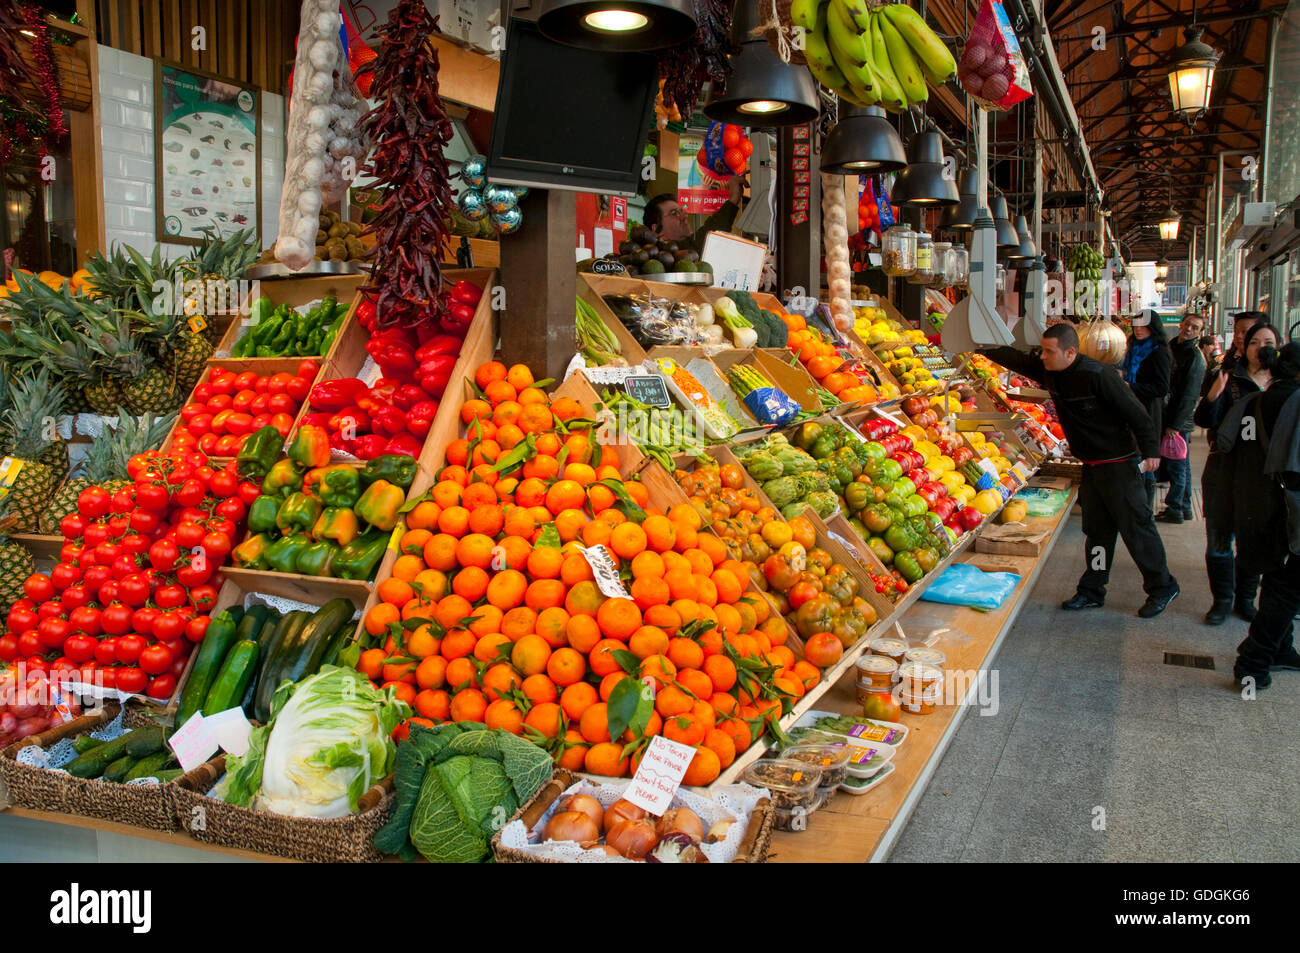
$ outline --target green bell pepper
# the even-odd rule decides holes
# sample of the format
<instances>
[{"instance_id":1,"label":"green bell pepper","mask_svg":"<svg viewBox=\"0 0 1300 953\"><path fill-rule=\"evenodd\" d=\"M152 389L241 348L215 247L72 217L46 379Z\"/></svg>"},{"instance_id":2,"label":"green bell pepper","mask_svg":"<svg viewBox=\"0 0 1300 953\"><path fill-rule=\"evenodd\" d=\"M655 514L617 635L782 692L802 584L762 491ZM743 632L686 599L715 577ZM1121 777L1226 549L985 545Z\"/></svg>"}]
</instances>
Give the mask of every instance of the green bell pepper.
<instances>
[{"instance_id":1,"label":"green bell pepper","mask_svg":"<svg viewBox=\"0 0 1300 953\"><path fill-rule=\"evenodd\" d=\"M295 529L305 532L312 530L322 511L322 502L302 492L297 492L290 495L279 507L276 519L277 526L283 533L288 533Z\"/></svg>"},{"instance_id":2,"label":"green bell pepper","mask_svg":"<svg viewBox=\"0 0 1300 953\"><path fill-rule=\"evenodd\" d=\"M368 580L373 574L387 547L388 533L372 531L365 535L357 538L341 550L334 560L332 568L336 576L343 579Z\"/></svg>"},{"instance_id":3,"label":"green bell pepper","mask_svg":"<svg viewBox=\"0 0 1300 953\"><path fill-rule=\"evenodd\" d=\"M354 507L361 495L361 486L358 468L345 464L315 468L307 473L304 483L304 489L319 498L327 507Z\"/></svg>"},{"instance_id":4,"label":"green bell pepper","mask_svg":"<svg viewBox=\"0 0 1300 953\"><path fill-rule=\"evenodd\" d=\"M385 480L407 490L413 482L418 470L417 460L408 456L395 454L385 454L367 461L360 474L361 482L368 485L379 480Z\"/></svg>"},{"instance_id":5,"label":"green bell pepper","mask_svg":"<svg viewBox=\"0 0 1300 953\"><path fill-rule=\"evenodd\" d=\"M280 502L279 498L271 495L260 495L253 502L249 509L247 520L249 530L254 533L265 533L277 531L276 517Z\"/></svg>"},{"instance_id":6,"label":"green bell pepper","mask_svg":"<svg viewBox=\"0 0 1300 953\"><path fill-rule=\"evenodd\" d=\"M335 560L341 551L339 546L331 542L323 541L317 541L308 544L297 551L295 558L296 571L303 574L315 576L332 576L332 567Z\"/></svg>"},{"instance_id":7,"label":"green bell pepper","mask_svg":"<svg viewBox=\"0 0 1300 953\"><path fill-rule=\"evenodd\" d=\"M293 460L284 459L276 462L266 475L261 487L261 491L264 495L281 499L302 488L304 472Z\"/></svg>"},{"instance_id":8,"label":"green bell pepper","mask_svg":"<svg viewBox=\"0 0 1300 953\"><path fill-rule=\"evenodd\" d=\"M258 533L236 546L232 552L232 556L236 564L241 567L258 570L265 570L269 567L266 558L266 551L272 544L271 538L263 533Z\"/></svg>"},{"instance_id":9,"label":"green bell pepper","mask_svg":"<svg viewBox=\"0 0 1300 953\"><path fill-rule=\"evenodd\" d=\"M268 425L252 433L245 441L236 458L238 476L245 480L256 480L265 478L275 464L283 445L283 438L275 427Z\"/></svg>"},{"instance_id":10,"label":"green bell pepper","mask_svg":"<svg viewBox=\"0 0 1300 953\"><path fill-rule=\"evenodd\" d=\"M400 517L399 511L405 501L405 492L399 487L385 480L377 480L368 487L357 502L354 508L357 515L376 529L390 531L395 527Z\"/></svg>"},{"instance_id":11,"label":"green bell pepper","mask_svg":"<svg viewBox=\"0 0 1300 953\"><path fill-rule=\"evenodd\" d=\"M311 544L311 540L304 534L295 534L283 537L270 545L265 552L265 559L271 569L275 571L289 573L296 572L296 560L298 552L305 547Z\"/></svg>"},{"instance_id":12,"label":"green bell pepper","mask_svg":"<svg viewBox=\"0 0 1300 953\"><path fill-rule=\"evenodd\" d=\"M323 510L312 531L312 535L318 540L331 539L335 541L341 546L348 546L360 533L359 522L355 513L350 509L338 507L329 507Z\"/></svg>"}]
</instances>

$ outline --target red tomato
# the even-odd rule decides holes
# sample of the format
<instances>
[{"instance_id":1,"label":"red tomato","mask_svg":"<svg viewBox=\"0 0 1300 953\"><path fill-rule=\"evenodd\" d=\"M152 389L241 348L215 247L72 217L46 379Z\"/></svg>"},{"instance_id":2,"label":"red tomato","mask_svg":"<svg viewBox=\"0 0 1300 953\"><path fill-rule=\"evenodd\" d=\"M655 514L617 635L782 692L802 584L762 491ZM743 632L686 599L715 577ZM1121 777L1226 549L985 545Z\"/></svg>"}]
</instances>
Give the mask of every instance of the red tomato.
<instances>
[{"instance_id":1,"label":"red tomato","mask_svg":"<svg viewBox=\"0 0 1300 953\"><path fill-rule=\"evenodd\" d=\"M7 634L0 637L0 662L11 663L20 656L19 636L12 634Z\"/></svg>"},{"instance_id":2,"label":"red tomato","mask_svg":"<svg viewBox=\"0 0 1300 953\"><path fill-rule=\"evenodd\" d=\"M191 590L189 594L190 604L197 610L201 612L210 612L215 605L219 593L214 586L200 586Z\"/></svg>"},{"instance_id":3,"label":"red tomato","mask_svg":"<svg viewBox=\"0 0 1300 953\"><path fill-rule=\"evenodd\" d=\"M233 540L237 537L238 528L233 522L223 517L218 517L209 520L207 526L209 533L216 533L223 534L231 540L233 546Z\"/></svg>"},{"instance_id":4,"label":"red tomato","mask_svg":"<svg viewBox=\"0 0 1300 953\"><path fill-rule=\"evenodd\" d=\"M154 593L154 602L161 609L171 609L185 604L187 596L184 588L179 585L171 584L159 587Z\"/></svg>"},{"instance_id":5,"label":"red tomato","mask_svg":"<svg viewBox=\"0 0 1300 953\"><path fill-rule=\"evenodd\" d=\"M80 665L94 658L97 641L89 635L83 634L75 634L67 637L63 644L62 648L66 659L76 665Z\"/></svg>"},{"instance_id":6,"label":"red tomato","mask_svg":"<svg viewBox=\"0 0 1300 953\"><path fill-rule=\"evenodd\" d=\"M38 616L41 620L48 618L57 618L63 615L66 611L61 600L51 600L38 606L37 611Z\"/></svg>"},{"instance_id":7,"label":"red tomato","mask_svg":"<svg viewBox=\"0 0 1300 953\"><path fill-rule=\"evenodd\" d=\"M245 517L246 509L245 505L239 496L233 496L224 500L216 506L214 512L216 516L229 520L236 524L241 523Z\"/></svg>"},{"instance_id":8,"label":"red tomato","mask_svg":"<svg viewBox=\"0 0 1300 953\"><path fill-rule=\"evenodd\" d=\"M214 418L218 417L222 411L231 409L233 402L233 397L229 394L216 394L207 401L207 408L210 413L214 414ZM214 420L214 429L218 429L215 418Z\"/></svg>"},{"instance_id":9,"label":"red tomato","mask_svg":"<svg viewBox=\"0 0 1300 953\"><path fill-rule=\"evenodd\" d=\"M70 539L80 539L84 534L87 523L86 518L76 513L65 515L60 523L60 531L65 538Z\"/></svg>"},{"instance_id":10,"label":"red tomato","mask_svg":"<svg viewBox=\"0 0 1300 953\"><path fill-rule=\"evenodd\" d=\"M319 364L316 360L305 359L299 363L297 370L297 377L305 379L310 382L314 381L319 372Z\"/></svg>"},{"instance_id":11,"label":"red tomato","mask_svg":"<svg viewBox=\"0 0 1300 953\"><path fill-rule=\"evenodd\" d=\"M146 694L151 698L161 701L169 700L176 690L177 677L169 672L156 677L148 683Z\"/></svg>"},{"instance_id":12,"label":"red tomato","mask_svg":"<svg viewBox=\"0 0 1300 953\"><path fill-rule=\"evenodd\" d=\"M210 532L204 536L201 546L210 561L216 564L220 564L231 550L231 536L223 532Z\"/></svg>"},{"instance_id":13,"label":"red tomato","mask_svg":"<svg viewBox=\"0 0 1300 953\"><path fill-rule=\"evenodd\" d=\"M113 495L110 506L111 512L117 515L128 513L135 507L135 490L134 485L129 485L119 490Z\"/></svg>"},{"instance_id":14,"label":"red tomato","mask_svg":"<svg viewBox=\"0 0 1300 953\"><path fill-rule=\"evenodd\" d=\"M122 601L135 608L143 607L150 596L150 585L144 574L134 573L118 581L119 589Z\"/></svg>"},{"instance_id":15,"label":"red tomato","mask_svg":"<svg viewBox=\"0 0 1300 953\"><path fill-rule=\"evenodd\" d=\"M124 515L112 516L108 521L107 526L110 539L119 540L125 536L128 530L132 527L130 518Z\"/></svg>"},{"instance_id":16,"label":"red tomato","mask_svg":"<svg viewBox=\"0 0 1300 953\"><path fill-rule=\"evenodd\" d=\"M226 499L232 496L238 491L240 481L237 473L225 469L215 472L208 488L212 495L218 499Z\"/></svg>"},{"instance_id":17,"label":"red tomato","mask_svg":"<svg viewBox=\"0 0 1300 953\"><path fill-rule=\"evenodd\" d=\"M122 544L105 541L94 548L94 564L104 566L111 565L115 559L127 551L124 546L125 537Z\"/></svg>"},{"instance_id":18,"label":"red tomato","mask_svg":"<svg viewBox=\"0 0 1300 953\"><path fill-rule=\"evenodd\" d=\"M174 493L173 498L175 504L182 506L195 506L202 502L206 495L206 488L204 482L197 478L191 477L185 481Z\"/></svg>"},{"instance_id":19,"label":"red tomato","mask_svg":"<svg viewBox=\"0 0 1300 953\"><path fill-rule=\"evenodd\" d=\"M259 376L255 371L247 371L238 374L235 380L235 386L237 391L251 390L254 386Z\"/></svg>"},{"instance_id":20,"label":"red tomato","mask_svg":"<svg viewBox=\"0 0 1300 953\"><path fill-rule=\"evenodd\" d=\"M247 411L251 406L254 401L259 395L252 389L241 390L234 395L231 406L233 410L240 411Z\"/></svg>"},{"instance_id":21,"label":"red tomato","mask_svg":"<svg viewBox=\"0 0 1300 953\"><path fill-rule=\"evenodd\" d=\"M97 596L99 601L103 604L107 605L119 600L120 590L120 585L117 580L110 578L105 581L100 587Z\"/></svg>"},{"instance_id":22,"label":"red tomato","mask_svg":"<svg viewBox=\"0 0 1300 953\"><path fill-rule=\"evenodd\" d=\"M268 411L272 414L284 413L291 414L296 413L297 407L297 402L288 393L278 393L270 396L268 403Z\"/></svg>"},{"instance_id":23,"label":"red tomato","mask_svg":"<svg viewBox=\"0 0 1300 953\"><path fill-rule=\"evenodd\" d=\"M102 667L95 672L97 677L104 688L116 690L118 669L110 667Z\"/></svg>"},{"instance_id":24,"label":"red tomato","mask_svg":"<svg viewBox=\"0 0 1300 953\"><path fill-rule=\"evenodd\" d=\"M266 393L258 393L246 409L250 413L256 416L266 412L269 404L270 395Z\"/></svg>"},{"instance_id":25,"label":"red tomato","mask_svg":"<svg viewBox=\"0 0 1300 953\"><path fill-rule=\"evenodd\" d=\"M198 438L187 429L179 429L173 434L172 443L173 447L178 450L188 450L198 445Z\"/></svg>"},{"instance_id":26,"label":"red tomato","mask_svg":"<svg viewBox=\"0 0 1300 953\"><path fill-rule=\"evenodd\" d=\"M173 652L165 646L160 644L156 644L146 648L141 652L139 660L140 668L149 675L160 675L169 669L174 657Z\"/></svg>"},{"instance_id":27,"label":"red tomato","mask_svg":"<svg viewBox=\"0 0 1300 953\"><path fill-rule=\"evenodd\" d=\"M268 387L269 393L274 394L285 393L289 382L294 379L294 375L287 372L278 372L271 377Z\"/></svg>"},{"instance_id":28,"label":"red tomato","mask_svg":"<svg viewBox=\"0 0 1300 953\"><path fill-rule=\"evenodd\" d=\"M199 450L207 454L215 455L217 444L220 438L214 433L209 432L200 437L197 445Z\"/></svg>"},{"instance_id":29,"label":"red tomato","mask_svg":"<svg viewBox=\"0 0 1300 953\"><path fill-rule=\"evenodd\" d=\"M234 412L227 418L226 427L230 434L242 436L250 432L254 429L253 425L254 419L252 415L244 412Z\"/></svg>"},{"instance_id":30,"label":"red tomato","mask_svg":"<svg viewBox=\"0 0 1300 953\"><path fill-rule=\"evenodd\" d=\"M137 532L132 532L124 536L120 544L123 552L132 555L143 555L147 552L151 544L151 537L147 535Z\"/></svg>"},{"instance_id":31,"label":"red tomato","mask_svg":"<svg viewBox=\"0 0 1300 953\"><path fill-rule=\"evenodd\" d=\"M214 374L210 381L210 385L212 396L208 400L209 405L213 397L228 396L233 393L236 388L237 375L233 373L224 371Z\"/></svg>"},{"instance_id":32,"label":"red tomato","mask_svg":"<svg viewBox=\"0 0 1300 953\"><path fill-rule=\"evenodd\" d=\"M182 422L187 425L197 416L205 412L205 404L197 402L185 404L180 410L179 415Z\"/></svg>"},{"instance_id":33,"label":"red tomato","mask_svg":"<svg viewBox=\"0 0 1300 953\"><path fill-rule=\"evenodd\" d=\"M192 619L187 623L185 631L185 637L190 641L196 643L201 642L206 635L206 631L211 621L210 616L206 615L200 615Z\"/></svg>"},{"instance_id":34,"label":"red tomato","mask_svg":"<svg viewBox=\"0 0 1300 953\"><path fill-rule=\"evenodd\" d=\"M131 631L133 617L134 613L130 607L119 601L108 605L101 611L100 622L104 632L112 636L123 635Z\"/></svg>"},{"instance_id":35,"label":"red tomato","mask_svg":"<svg viewBox=\"0 0 1300 953\"><path fill-rule=\"evenodd\" d=\"M153 628L153 636L161 641L170 642L180 639L184 634L187 620L174 611L162 612L154 621Z\"/></svg>"},{"instance_id":36,"label":"red tomato","mask_svg":"<svg viewBox=\"0 0 1300 953\"><path fill-rule=\"evenodd\" d=\"M159 540L150 547L148 553L149 562L155 568L164 572L172 570L176 565L180 555L179 549L176 543L165 540Z\"/></svg>"},{"instance_id":37,"label":"red tomato","mask_svg":"<svg viewBox=\"0 0 1300 953\"><path fill-rule=\"evenodd\" d=\"M259 377L255 384L253 389L260 394L268 393L269 382L269 378L265 377Z\"/></svg>"},{"instance_id":38,"label":"red tomato","mask_svg":"<svg viewBox=\"0 0 1300 953\"><path fill-rule=\"evenodd\" d=\"M100 609L84 605L74 608L69 614L69 622L73 630L92 636L98 636L102 633L101 613Z\"/></svg>"},{"instance_id":39,"label":"red tomato","mask_svg":"<svg viewBox=\"0 0 1300 953\"><path fill-rule=\"evenodd\" d=\"M218 439L213 452L215 456L222 457L232 457L236 455L242 445L243 436L229 434Z\"/></svg>"},{"instance_id":40,"label":"red tomato","mask_svg":"<svg viewBox=\"0 0 1300 953\"><path fill-rule=\"evenodd\" d=\"M149 637L154 635L153 629L157 619L162 613L158 608L151 606L146 606L135 610L132 614L131 626L133 631L142 636Z\"/></svg>"},{"instance_id":41,"label":"red tomato","mask_svg":"<svg viewBox=\"0 0 1300 953\"><path fill-rule=\"evenodd\" d=\"M177 580L184 587L190 588L201 586L209 581L212 573L212 567L205 557L200 559L195 557L187 556L186 561L176 570Z\"/></svg>"},{"instance_id":42,"label":"red tomato","mask_svg":"<svg viewBox=\"0 0 1300 953\"><path fill-rule=\"evenodd\" d=\"M117 638L107 638L98 642L94 650L95 659L102 665L110 665L117 661L116 653Z\"/></svg>"},{"instance_id":43,"label":"red tomato","mask_svg":"<svg viewBox=\"0 0 1300 953\"><path fill-rule=\"evenodd\" d=\"M7 629L12 633L20 633L36 626L40 618L34 609L26 605L20 605L16 603L11 609L6 620Z\"/></svg>"},{"instance_id":44,"label":"red tomato","mask_svg":"<svg viewBox=\"0 0 1300 953\"><path fill-rule=\"evenodd\" d=\"M114 579L121 580L127 576L137 572L139 569L135 556L123 553L114 559L110 567Z\"/></svg>"},{"instance_id":45,"label":"red tomato","mask_svg":"<svg viewBox=\"0 0 1300 953\"><path fill-rule=\"evenodd\" d=\"M147 645L147 641L142 634L129 634L116 639L115 649L117 661L122 664L131 665L135 664Z\"/></svg>"},{"instance_id":46,"label":"red tomato","mask_svg":"<svg viewBox=\"0 0 1300 953\"><path fill-rule=\"evenodd\" d=\"M86 585L77 584L69 587L63 592L61 600L64 605L70 611L87 606L92 600L92 594Z\"/></svg>"},{"instance_id":47,"label":"red tomato","mask_svg":"<svg viewBox=\"0 0 1300 953\"><path fill-rule=\"evenodd\" d=\"M149 681L148 676L140 669L136 667L125 667L117 670L116 679L116 688L120 691L132 694L137 694L144 690Z\"/></svg>"},{"instance_id":48,"label":"red tomato","mask_svg":"<svg viewBox=\"0 0 1300 953\"><path fill-rule=\"evenodd\" d=\"M41 573L36 573L29 576L24 582L24 594L36 603L43 603L53 598L55 590L54 586L49 576Z\"/></svg>"},{"instance_id":49,"label":"red tomato","mask_svg":"<svg viewBox=\"0 0 1300 953\"><path fill-rule=\"evenodd\" d=\"M20 634L18 638L18 644L20 655L28 657L43 655L46 650L40 639L38 629L34 627Z\"/></svg>"},{"instance_id":50,"label":"red tomato","mask_svg":"<svg viewBox=\"0 0 1300 953\"><path fill-rule=\"evenodd\" d=\"M246 506L250 506L261 494L260 485L252 481L244 481L239 484L238 491L238 497Z\"/></svg>"},{"instance_id":51,"label":"red tomato","mask_svg":"<svg viewBox=\"0 0 1300 953\"><path fill-rule=\"evenodd\" d=\"M86 548L93 548L99 544L108 540L109 536L107 524L102 523L91 523L85 526L83 537Z\"/></svg>"},{"instance_id":52,"label":"red tomato","mask_svg":"<svg viewBox=\"0 0 1300 953\"><path fill-rule=\"evenodd\" d=\"M166 510L170 502L170 495L164 486L152 483L138 483L136 487L136 499L137 513L140 509L153 513L160 513Z\"/></svg>"},{"instance_id":53,"label":"red tomato","mask_svg":"<svg viewBox=\"0 0 1300 953\"><path fill-rule=\"evenodd\" d=\"M206 434L212 431L213 415L206 411L194 418L187 426L186 430L196 438L196 446L201 445L202 437Z\"/></svg>"},{"instance_id":54,"label":"red tomato","mask_svg":"<svg viewBox=\"0 0 1300 953\"><path fill-rule=\"evenodd\" d=\"M274 427L283 437L287 437L293 426L294 419L292 415L285 413L273 415L270 420L270 425Z\"/></svg>"},{"instance_id":55,"label":"red tomato","mask_svg":"<svg viewBox=\"0 0 1300 953\"><path fill-rule=\"evenodd\" d=\"M49 649L59 649L71 633L71 626L66 620L58 618L45 618L37 626L38 635L42 645Z\"/></svg>"},{"instance_id":56,"label":"red tomato","mask_svg":"<svg viewBox=\"0 0 1300 953\"><path fill-rule=\"evenodd\" d=\"M53 567L50 574L51 581L56 589L61 591L79 581L82 576L82 572L77 566L67 563L60 562Z\"/></svg>"},{"instance_id":57,"label":"red tomato","mask_svg":"<svg viewBox=\"0 0 1300 953\"><path fill-rule=\"evenodd\" d=\"M206 402L214 392L211 384L205 381L196 386L192 395L194 402Z\"/></svg>"},{"instance_id":58,"label":"red tomato","mask_svg":"<svg viewBox=\"0 0 1300 953\"><path fill-rule=\"evenodd\" d=\"M196 521L186 518L176 526L176 545L187 552L200 543L204 534L204 528Z\"/></svg>"},{"instance_id":59,"label":"red tomato","mask_svg":"<svg viewBox=\"0 0 1300 953\"><path fill-rule=\"evenodd\" d=\"M307 397L310 391L314 378L309 378L297 377L287 385L286 393L295 400L295 411Z\"/></svg>"}]
</instances>

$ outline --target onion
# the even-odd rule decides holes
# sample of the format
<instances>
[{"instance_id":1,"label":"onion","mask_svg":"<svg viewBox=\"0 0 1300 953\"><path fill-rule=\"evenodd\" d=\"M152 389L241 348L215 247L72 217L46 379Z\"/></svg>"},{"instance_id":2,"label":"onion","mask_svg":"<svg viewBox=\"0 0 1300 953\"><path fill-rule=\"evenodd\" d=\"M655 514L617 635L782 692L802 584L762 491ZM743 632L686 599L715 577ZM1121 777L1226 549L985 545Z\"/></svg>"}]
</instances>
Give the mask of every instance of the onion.
<instances>
[{"instance_id":1,"label":"onion","mask_svg":"<svg viewBox=\"0 0 1300 953\"><path fill-rule=\"evenodd\" d=\"M575 811L583 813L589 816L597 826L598 832L603 822L604 809L598 800L588 795L573 795L561 802L558 808L558 812L571 812Z\"/></svg>"},{"instance_id":2,"label":"onion","mask_svg":"<svg viewBox=\"0 0 1300 953\"><path fill-rule=\"evenodd\" d=\"M697 845L703 838L703 822L696 813L687 808L675 808L667 810L656 824L656 831L660 837L675 832L686 833Z\"/></svg>"},{"instance_id":3,"label":"onion","mask_svg":"<svg viewBox=\"0 0 1300 953\"><path fill-rule=\"evenodd\" d=\"M49 719L45 717L33 717L19 721L14 732L14 738L17 740L45 731L49 726Z\"/></svg>"},{"instance_id":4,"label":"onion","mask_svg":"<svg viewBox=\"0 0 1300 953\"><path fill-rule=\"evenodd\" d=\"M607 833L619 822L625 820L640 820L646 817L648 812L644 809L624 799L620 799L605 810L603 817L603 828Z\"/></svg>"},{"instance_id":5,"label":"onion","mask_svg":"<svg viewBox=\"0 0 1300 953\"><path fill-rule=\"evenodd\" d=\"M580 811L565 811L553 815L544 829L543 840L573 841L585 846L593 846L599 841L599 828L589 815Z\"/></svg>"},{"instance_id":6,"label":"onion","mask_svg":"<svg viewBox=\"0 0 1300 953\"><path fill-rule=\"evenodd\" d=\"M725 819L719 821L712 826L709 831L706 840L707 843L717 843L725 840L730 827L735 822L734 819Z\"/></svg>"},{"instance_id":7,"label":"onion","mask_svg":"<svg viewBox=\"0 0 1300 953\"><path fill-rule=\"evenodd\" d=\"M698 843L681 831L666 834L645 859L647 863L707 863L708 859L698 847Z\"/></svg>"},{"instance_id":8,"label":"onion","mask_svg":"<svg viewBox=\"0 0 1300 953\"><path fill-rule=\"evenodd\" d=\"M1004 72L1007 66L1008 61L1005 55L999 52L994 52L990 57L986 59L979 69L980 73L987 78L987 77Z\"/></svg>"},{"instance_id":9,"label":"onion","mask_svg":"<svg viewBox=\"0 0 1300 953\"><path fill-rule=\"evenodd\" d=\"M604 852L607 856L620 857L624 856L615 849L607 844L600 846L600 850Z\"/></svg>"},{"instance_id":10,"label":"onion","mask_svg":"<svg viewBox=\"0 0 1300 953\"><path fill-rule=\"evenodd\" d=\"M10 712L17 718L21 720L31 718L40 714L43 710L43 706L39 704L14 704L9 706Z\"/></svg>"},{"instance_id":11,"label":"onion","mask_svg":"<svg viewBox=\"0 0 1300 953\"><path fill-rule=\"evenodd\" d=\"M615 824L606 835L606 843L625 857L636 860L643 859L655 846L658 841L658 836L653 825L646 820L623 820Z\"/></svg>"},{"instance_id":12,"label":"onion","mask_svg":"<svg viewBox=\"0 0 1300 953\"><path fill-rule=\"evenodd\" d=\"M1001 101L1008 93L1010 89L1010 83L1004 74L1000 73L987 77L982 88L982 97L994 103Z\"/></svg>"},{"instance_id":13,"label":"onion","mask_svg":"<svg viewBox=\"0 0 1300 953\"><path fill-rule=\"evenodd\" d=\"M0 736L8 735L14 731L18 723L18 718L10 712L6 711L0 715Z\"/></svg>"},{"instance_id":14,"label":"onion","mask_svg":"<svg viewBox=\"0 0 1300 953\"><path fill-rule=\"evenodd\" d=\"M959 80L964 89L972 95L977 96L981 95L984 83L984 78L975 72L968 72L959 76Z\"/></svg>"},{"instance_id":15,"label":"onion","mask_svg":"<svg viewBox=\"0 0 1300 953\"><path fill-rule=\"evenodd\" d=\"M986 45L978 43L972 43L966 47L962 59L962 65L969 70L974 70L984 63L991 52L991 48Z\"/></svg>"}]
</instances>

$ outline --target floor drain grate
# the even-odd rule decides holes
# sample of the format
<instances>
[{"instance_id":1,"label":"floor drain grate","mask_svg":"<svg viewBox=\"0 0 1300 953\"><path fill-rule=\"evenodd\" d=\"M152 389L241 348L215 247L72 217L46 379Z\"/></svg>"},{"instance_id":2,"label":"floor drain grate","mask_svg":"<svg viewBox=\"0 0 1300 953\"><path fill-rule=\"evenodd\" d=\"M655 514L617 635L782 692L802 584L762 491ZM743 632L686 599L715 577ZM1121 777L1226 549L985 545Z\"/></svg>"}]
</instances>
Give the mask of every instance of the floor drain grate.
<instances>
[{"instance_id":1,"label":"floor drain grate","mask_svg":"<svg viewBox=\"0 0 1300 953\"><path fill-rule=\"evenodd\" d=\"M1211 670L1215 669L1214 659L1209 656L1164 652L1164 664L1200 669Z\"/></svg>"}]
</instances>

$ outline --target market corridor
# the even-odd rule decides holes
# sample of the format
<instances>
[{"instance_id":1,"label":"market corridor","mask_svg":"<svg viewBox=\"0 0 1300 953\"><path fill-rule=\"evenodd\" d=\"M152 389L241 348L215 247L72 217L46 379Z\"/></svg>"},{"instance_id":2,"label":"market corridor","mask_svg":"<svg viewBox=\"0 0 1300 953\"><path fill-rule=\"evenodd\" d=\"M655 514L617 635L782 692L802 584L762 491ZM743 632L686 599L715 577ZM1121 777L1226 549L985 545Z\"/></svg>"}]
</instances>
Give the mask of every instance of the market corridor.
<instances>
[{"instance_id":1,"label":"market corridor","mask_svg":"<svg viewBox=\"0 0 1300 953\"><path fill-rule=\"evenodd\" d=\"M1073 594L1080 564L1081 524L1077 506L1035 588L991 666L999 671L1000 709L991 718L969 710L889 859L908 862L1007 861L1279 862L1300 860L1300 673L1280 672L1255 701L1243 701L1231 682L1232 661L1248 624L1234 617L1218 628L1200 621L1210 603L1203 561L1205 525L1200 512L1199 478L1205 455L1204 436L1192 440L1196 519L1178 526L1159 524L1171 571L1181 582L1182 594L1160 618L1147 622L1134 615L1143 600L1140 575L1121 545L1105 608L1067 614L1058 605ZM1213 671L1165 663L1165 653L1213 657Z\"/></svg>"}]
</instances>

